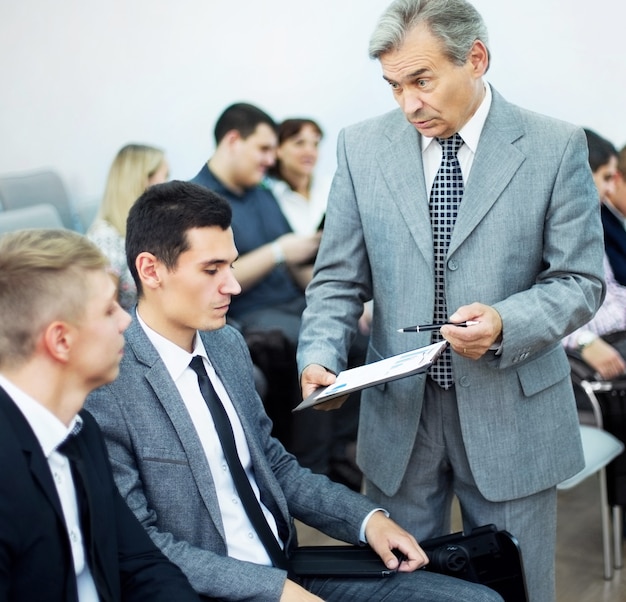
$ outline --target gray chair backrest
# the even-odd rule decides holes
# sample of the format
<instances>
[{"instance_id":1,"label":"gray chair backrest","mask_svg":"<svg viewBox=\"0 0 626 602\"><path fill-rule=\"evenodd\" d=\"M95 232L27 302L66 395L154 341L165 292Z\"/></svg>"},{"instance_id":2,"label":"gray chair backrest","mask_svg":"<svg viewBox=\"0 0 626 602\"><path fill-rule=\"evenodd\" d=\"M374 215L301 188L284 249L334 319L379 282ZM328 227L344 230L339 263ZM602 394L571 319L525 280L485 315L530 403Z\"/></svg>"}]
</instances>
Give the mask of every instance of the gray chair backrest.
<instances>
[{"instance_id":1,"label":"gray chair backrest","mask_svg":"<svg viewBox=\"0 0 626 602\"><path fill-rule=\"evenodd\" d=\"M5 210L14 210L46 203L53 205L57 210L65 227L69 229L76 229L76 221L67 191L58 173L51 170L42 170L17 175L5 176L0 177L0 203Z\"/></svg>"},{"instance_id":2,"label":"gray chair backrest","mask_svg":"<svg viewBox=\"0 0 626 602\"><path fill-rule=\"evenodd\" d=\"M82 233L86 232L89 228L97 215L100 207L100 199L92 199L76 203L76 212L81 223L82 227Z\"/></svg>"},{"instance_id":3,"label":"gray chair backrest","mask_svg":"<svg viewBox=\"0 0 626 602\"><path fill-rule=\"evenodd\" d=\"M45 203L22 208L4 211L0 211L0 234L17 230L29 228L57 228L61 229L65 227L57 210L54 206L48 203Z\"/></svg>"}]
</instances>

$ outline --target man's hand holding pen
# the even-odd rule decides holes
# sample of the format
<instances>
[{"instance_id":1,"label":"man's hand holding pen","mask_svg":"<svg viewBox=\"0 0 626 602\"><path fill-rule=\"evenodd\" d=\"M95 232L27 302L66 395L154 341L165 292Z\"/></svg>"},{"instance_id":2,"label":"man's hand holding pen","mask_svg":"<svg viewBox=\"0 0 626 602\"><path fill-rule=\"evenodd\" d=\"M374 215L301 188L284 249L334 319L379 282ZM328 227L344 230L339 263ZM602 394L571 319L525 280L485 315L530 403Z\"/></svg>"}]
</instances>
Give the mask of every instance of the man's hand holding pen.
<instances>
[{"instance_id":1,"label":"man's hand holding pen","mask_svg":"<svg viewBox=\"0 0 626 602\"><path fill-rule=\"evenodd\" d=\"M449 324L441 327L441 334L449 343L454 351L464 357L475 360L481 358L488 350L497 348L502 339L502 320L499 314L493 307L479 303L473 303L469 305L459 307L448 319L452 323L471 321L475 323L470 326L462 328Z\"/></svg>"}]
</instances>

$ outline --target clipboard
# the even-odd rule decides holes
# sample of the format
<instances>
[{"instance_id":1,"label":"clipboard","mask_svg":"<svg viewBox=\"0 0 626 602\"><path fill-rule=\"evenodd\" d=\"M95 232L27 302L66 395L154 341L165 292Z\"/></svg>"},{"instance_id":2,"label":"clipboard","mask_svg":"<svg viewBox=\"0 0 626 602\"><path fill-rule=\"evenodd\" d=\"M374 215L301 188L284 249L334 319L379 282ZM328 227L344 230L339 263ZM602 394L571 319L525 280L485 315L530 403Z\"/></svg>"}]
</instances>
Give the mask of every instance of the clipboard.
<instances>
[{"instance_id":1,"label":"clipboard","mask_svg":"<svg viewBox=\"0 0 626 602\"><path fill-rule=\"evenodd\" d=\"M417 374L426 372L439 357L447 345L447 341L442 341L427 346L415 349L375 362L340 372L337 376L335 383L326 387L319 388L301 402L292 412L300 411L344 395L376 385Z\"/></svg>"}]
</instances>

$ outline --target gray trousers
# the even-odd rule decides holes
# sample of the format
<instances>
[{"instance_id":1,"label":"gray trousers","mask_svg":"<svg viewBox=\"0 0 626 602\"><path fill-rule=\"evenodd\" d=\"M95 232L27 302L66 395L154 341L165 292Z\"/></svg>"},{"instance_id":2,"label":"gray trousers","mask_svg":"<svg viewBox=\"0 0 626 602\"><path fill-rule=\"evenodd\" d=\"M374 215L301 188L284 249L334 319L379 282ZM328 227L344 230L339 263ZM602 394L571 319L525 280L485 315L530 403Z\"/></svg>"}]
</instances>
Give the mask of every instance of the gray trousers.
<instances>
[{"instance_id":1,"label":"gray trousers","mask_svg":"<svg viewBox=\"0 0 626 602\"><path fill-rule=\"evenodd\" d=\"M366 494L390 512L391 517L415 536L419 541L449 533L451 528L451 506L454 495L459 499L464 531L469 532L475 527L493 523L497 528L508 531L518 539L521 548L530 602L555 602L556 487L519 499L501 502L495 502L485 499L478 489L471 472L463 444L454 386L446 392L428 378L423 408L416 439L406 474L399 491L392 497L387 496L368 480L365 480ZM528 469L520 465L519 470ZM485 425L487 435L489 426Z\"/></svg>"},{"instance_id":2,"label":"gray trousers","mask_svg":"<svg viewBox=\"0 0 626 602\"><path fill-rule=\"evenodd\" d=\"M409 573L400 573L389 577L373 578L315 578L302 580L302 585L309 591L317 595L327 602L496 602L503 602L499 594L487 587L450 577L420 570Z\"/></svg>"}]
</instances>

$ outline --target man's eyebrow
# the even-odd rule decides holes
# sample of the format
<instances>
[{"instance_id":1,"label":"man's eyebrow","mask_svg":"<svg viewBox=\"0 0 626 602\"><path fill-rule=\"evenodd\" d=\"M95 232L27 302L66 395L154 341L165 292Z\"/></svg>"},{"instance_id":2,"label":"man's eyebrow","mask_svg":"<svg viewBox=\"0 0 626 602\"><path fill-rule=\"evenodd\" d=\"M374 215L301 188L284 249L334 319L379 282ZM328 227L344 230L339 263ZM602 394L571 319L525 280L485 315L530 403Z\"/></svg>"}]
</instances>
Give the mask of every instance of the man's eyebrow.
<instances>
[{"instance_id":1,"label":"man's eyebrow","mask_svg":"<svg viewBox=\"0 0 626 602\"><path fill-rule=\"evenodd\" d=\"M201 262L201 266L206 267L220 265L228 264L229 265L235 261L239 258L239 255L237 255L234 260L231 261L227 259L219 258L212 259Z\"/></svg>"},{"instance_id":2,"label":"man's eyebrow","mask_svg":"<svg viewBox=\"0 0 626 602\"><path fill-rule=\"evenodd\" d=\"M429 72L429 68L423 68L415 71L407 75L404 79L407 80L413 80L418 78ZM394 83L397 81L387 77L383 73L383 79L389 83Z\"/></svg>"},{"instance_id":3,"label":"man's eyebrow","mask_svg":"<svg viewBox=\"0 0 626 602\"><path fill-rule=\"evenodd\" d=\"M217 259L206 260L199 263L203 267L207 267L225 264L229 263L226 259L222 259L216 258Z\"/></svg>"}]
</instances>

